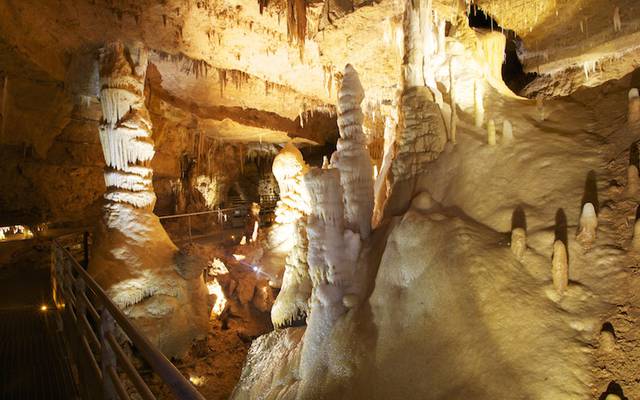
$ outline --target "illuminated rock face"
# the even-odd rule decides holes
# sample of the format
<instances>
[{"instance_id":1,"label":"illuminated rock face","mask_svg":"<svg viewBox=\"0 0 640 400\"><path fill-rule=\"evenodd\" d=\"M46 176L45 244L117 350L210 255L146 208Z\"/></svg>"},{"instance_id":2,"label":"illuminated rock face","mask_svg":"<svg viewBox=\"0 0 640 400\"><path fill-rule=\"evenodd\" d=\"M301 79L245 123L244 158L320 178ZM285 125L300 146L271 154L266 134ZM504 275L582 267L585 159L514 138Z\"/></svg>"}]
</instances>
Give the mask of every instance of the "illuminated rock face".
<instances>
[{"instance_id":1,"label":"illuminated rock face","mask_svg":"<svg viewBox=\"0 0 640 400\"><path fill-rule=\"evenodd\" d=\"M208 320L207 290L201 275L203 264L179 252L152 211L156 199L151 182L152 169L148 166L154 154L150 119L144 103L144 84L147 65L147 51L141 46L126 46L116 41L102 49L100 61L100 96L103 114L100 130L100 137L106 164L105 174L106 192L103 218L97 230L89 269L96 280L119 307L167 356L179 357L185 354L194 339L205 334Z\"/></svg>"},{"instance_id":2,"label":"illuminated rock face","mask_svg":"<svg viewBox=\"0 0 640 400\"><path fill-rule=\"evenodd\" d=\"M272 169L280 189L280 199L275 210L276 218L276 224L270 232L269 242L272 247L283 246L288 253L286 259L281 290L271 310L271 316L274 326L279 327L289 326L295 322L306 318L309 310L309 298L311 294L311 282L309 277L307 261L307 238L305 228L305 218L309 211L309 200L303 181L304 174L308 171L308 167L304 161L301 152L289 142L274 159Z\"/></svg>"}]
</instances>

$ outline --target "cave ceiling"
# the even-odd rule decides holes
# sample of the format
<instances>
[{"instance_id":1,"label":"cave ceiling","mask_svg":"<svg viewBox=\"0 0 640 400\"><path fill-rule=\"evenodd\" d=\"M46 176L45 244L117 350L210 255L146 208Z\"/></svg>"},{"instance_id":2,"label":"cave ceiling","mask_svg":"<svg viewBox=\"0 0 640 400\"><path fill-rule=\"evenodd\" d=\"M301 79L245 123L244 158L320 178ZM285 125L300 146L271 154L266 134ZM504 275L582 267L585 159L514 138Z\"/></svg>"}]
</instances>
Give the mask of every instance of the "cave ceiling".
<instances>
[{"instance_id":1,"label":"cave ceiling","mask_svg":"<svg viewBox=\"0 0 640 400\"><path fill-rule=\"evenodd\" d=\"M263 3L263 10L257 0L200 1L190 0L65 0L1 0L0 5L0 77L23 79L70 88L83 78L70 67L75 59L92 54L104 43L112 40L143 41L151 50L148 80L150 93L171 106L191 114L210 135L226 140L283 142L294 136L300 142L322 142L337 135L333 126L321 123L315 131L304 124L317 113L334 114L339 73L346 63L354 64L368 93L364 104L389 101L394 97L400 71L397 31L403 6L401 1L355 2L346 1L306 2L307 37L303 49L287 36L286 2L278 1ZM513 30L523 41L519 53L526 71L540 73L539 86L560 88L551 94L567 94L583 85L593 85L628 73L640 65L640 3L634 0L477 0L475 4L494 18L502 28ZM462 0L434 0L434 5L443 15L464 17L469 5ZM620 16L621 28L615 32L613 22L616 11ZM595 67L588 78L584 70L594 62ZM558 85L560 75L565 83Z\"/></svg>"}]
</instances>

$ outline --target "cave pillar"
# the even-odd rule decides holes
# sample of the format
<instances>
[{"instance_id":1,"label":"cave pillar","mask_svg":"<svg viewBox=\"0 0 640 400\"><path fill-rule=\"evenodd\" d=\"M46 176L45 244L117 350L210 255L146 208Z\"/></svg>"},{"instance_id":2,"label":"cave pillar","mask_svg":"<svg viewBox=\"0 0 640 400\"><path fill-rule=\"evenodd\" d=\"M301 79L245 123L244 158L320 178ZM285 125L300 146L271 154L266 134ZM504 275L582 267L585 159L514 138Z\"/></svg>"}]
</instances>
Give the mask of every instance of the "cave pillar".
<instances>
[{"instance_id":1,"label":"cave pillar","mask_svg":"<svg viewBox=\"0 0 640 400\"><path fill-rule=\"evenodd\" d=\"M155 153L150 116L144 102L144 89L147 64L147 50L141 45L126 45L116 41L101 48L99 73L100 89L100 100L103 114L99 129L99 134L106 165L104 174L106 189L104 197L103 216L96 230L89 271L110 297L146 336L168 356L180 357L185 354L194 338L205 335L208 320L207 291L200 273L205 264L180 252L170 239L153 210L156 198L153 188L151 161Z\"/></svg>"},{"instance_id":2,"label":"cave pillar","mask_svg":"<svg viewBox=\"0 0 640 400\"><path fill-rule=\"evenodd\" d=\"M286 258L281 291L279 293L271 310L271 318L275 327L280 328L286 327L305 320L309 312L309 300L312 288L307 265L307 250L306 217L309 212L309 202L308 195L302 179L309 169L301 153L292 143L287 143L274 159L272 169L280 190L280 197L275 212L275 225L271 230L269 236L270 247L275 247L282 243L288 252Z\"/></svg>"}]
</instances>

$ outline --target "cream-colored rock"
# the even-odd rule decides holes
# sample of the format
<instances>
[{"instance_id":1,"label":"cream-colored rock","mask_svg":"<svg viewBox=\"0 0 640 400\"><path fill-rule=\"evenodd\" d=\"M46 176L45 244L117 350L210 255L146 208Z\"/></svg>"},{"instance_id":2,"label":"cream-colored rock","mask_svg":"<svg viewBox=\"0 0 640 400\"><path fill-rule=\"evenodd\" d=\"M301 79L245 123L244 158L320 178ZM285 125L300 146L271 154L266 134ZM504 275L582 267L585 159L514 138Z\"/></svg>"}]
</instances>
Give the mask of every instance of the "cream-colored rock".
<instances>
[{"instance_id":1,"label":"cream-colored rock","mask_svg":"<svg viewBox=\"0 0 640 400\"><path fill-rule=\"evenodd\" d=\"M599 337L599 347L602 351L606 352L610 352L614 350L616 345L615 335L609 330L601 330Z\"/></svg>"},{"instance_id":2,"label":"cream-colored rock","mask_svg":"<svg viewBox=\"0 0 640 400\"><path fill-rule=\"evenodd\" d=\"M513 134L513 127L510 121L506 119L504 121L503 119L502 133L503 141L506 142L512 141L514 137Z\"/></svg>"},{"instance_id":3,"label":"cream-colored rock","mask_svg":"<svg viewBox=\"0 0 640 400\"><path fill-rule=\"evenodd\" d=\"M598 224L598 221L595 209L592 203L588 202L584 204L580 218L579 225L579 230L577 236L577 240L584 246L589 246L595 241L596 237L596 232Z\"/></svg>"},{"instance_id":4,"label":"cream-colored rock","mask_svg":"<svg viewBox=\"0 0 640 400\"><path fill-rule=\"evenodd\" d=\"M310 212L309 196L303 181L304 175L308 170L301 153L294 145L288 142L274 159L272 169L280 188L280 199L275 210L276 218L276 223L270 230L267 246L274 251L278 251L286 255L281 289L271 310L271 318L275 327L285 327L299 320L304 320L309 313L309 300L312 287L308 271L307 258L306 215Z\"/></svg>"},{"instance_id":5,"label":"cream-colored rock","mask_svg":"<svg viewBox=\"0 0 640 400\"><path fill-rule=\"evenodd\" d=\"M187 352L195 338L204 336L208 322L207 289L200 275L207 261L179 252L152 211L156 199L151 182L152 169L146 166L155 153L151 136L151 121L144 102L144 88L147 65L147 50L139 44L129 46L116 42L103 47L100 57L100 95L103 117L100 127L100 138L106 163L105 182L107 186L103 217L95 235L89 271L112 299L148 338L169 357L181 357Z\"/></svg>"},{"instance_id":6,"label":"cream-colored rock","mask_svg":"<svg viewBox=\"0 0 640 400\"><path fill-rule=\"evenodd\" d=\"M496 132L495 123L493 119L490 119L487 124L487 141L488 145L493 146L497 145L496 144Z\"/></svg>"},{"instance_id":7,"label":"cream-colored rock","mask_svg":"<svg viewBox=\"0 0 640 400\"><path fill-rule=\"evenodd\" d=\"M568 258L565 244L560 240L556 240L553 246L552 267L551 271L553 284L554 287L559 294L563 294L566 290L568 286Z\"/></svg>"},{"instance_id":8,"label":"cream-colored rock","mask_svg":"<svg viewBox=\"0 0 640 400\"><path fill-rule=\"evenodd\" d=\"M511 250L515 257L520 261L522 261L525 252L527 247L526 240L526 232L524 228L514 228L511 233L511 245L510 243Z\"/></svg>"}]
</instances>

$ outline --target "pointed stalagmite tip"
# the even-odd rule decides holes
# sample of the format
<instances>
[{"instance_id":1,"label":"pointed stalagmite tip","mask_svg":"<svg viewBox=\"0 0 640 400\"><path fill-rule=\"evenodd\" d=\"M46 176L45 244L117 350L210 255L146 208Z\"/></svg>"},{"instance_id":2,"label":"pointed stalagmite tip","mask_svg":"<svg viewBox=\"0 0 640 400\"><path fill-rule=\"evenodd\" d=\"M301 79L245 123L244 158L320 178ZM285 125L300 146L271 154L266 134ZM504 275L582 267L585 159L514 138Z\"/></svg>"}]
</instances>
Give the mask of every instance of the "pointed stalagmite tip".
<instances>
[{"instance_id":1,"label":"pointed stalagmite tip","mask_svg":"<svg viewBox=\"0 0 640 400\"><path fill-rule=\"evenodd\" d=\"M566 290L568 286L568 257L565 244L560 240L556 240L553 245L552 268L552 279L554 287L559 294L563 294Z\"/></svg>"},{"instance_id":2,"label":"pointed stalagmite tip","mask_svg":"<svg viewBox=\"0 0 640 400\"><path fill-rule=\"evenodd\" d=\"M583 207L579 222L579 231L577 236L577 240L584 245L588 245L592 243L596 238L596 231L598 224L596 212L594 207L592 203L588 202L583 205Z\"/></svg>"}]
</instances>

